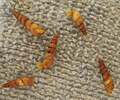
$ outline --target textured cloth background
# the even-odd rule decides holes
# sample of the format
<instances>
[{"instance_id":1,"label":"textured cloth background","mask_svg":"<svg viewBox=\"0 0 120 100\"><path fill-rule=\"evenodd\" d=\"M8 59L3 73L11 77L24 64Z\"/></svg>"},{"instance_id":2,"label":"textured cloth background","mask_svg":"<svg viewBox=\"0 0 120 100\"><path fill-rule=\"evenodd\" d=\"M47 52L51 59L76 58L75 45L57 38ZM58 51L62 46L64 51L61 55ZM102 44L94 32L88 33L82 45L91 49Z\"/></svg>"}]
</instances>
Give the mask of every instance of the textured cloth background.
<instances>
[{"instance_id":1,"label":"textured cloth background","mask_svg":"<svg viewBox=\"0 0 120 100\"><path fill-rule=\"evenodd\" d=\"M26 75L30 76L35 75L35 84L31 87L25 87L9 89L4 89L0 86L0 100L120 100L120 0L10 0L0 0L0 63L0 84L4 83L10 80L12 80L21 76ZM36 63L38 59L42 59L49 43L52 38L55 31L59 32L59 40L54 63L51 69L43 70L38 70L36 67ZM46 34L38 37L33 35L29 32L17 21L15 17L11 15L12 11L14 7L20 12L28 17L35 22L45 27L47 32ZM103 57L113 79L115 84L115 88L110 96L107 96L103 82L98 65L98 57ZM71 19L66 16L66 10L69 8L75 9L80 12L85 22L87 29L88 33L87 37L83 36L80 30L76 28Z\"/></svg>"}]
</instances>

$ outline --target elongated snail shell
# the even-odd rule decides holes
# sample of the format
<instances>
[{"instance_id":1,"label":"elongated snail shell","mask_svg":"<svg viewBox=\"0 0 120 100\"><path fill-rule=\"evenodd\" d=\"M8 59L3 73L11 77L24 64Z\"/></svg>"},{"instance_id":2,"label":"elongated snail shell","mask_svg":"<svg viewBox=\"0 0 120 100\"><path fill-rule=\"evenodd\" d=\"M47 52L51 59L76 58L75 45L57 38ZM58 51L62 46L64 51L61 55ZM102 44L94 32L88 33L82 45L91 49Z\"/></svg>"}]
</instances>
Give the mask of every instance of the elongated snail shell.
<instances>
[{"instance_id":1,"label":"elongated snail shell","mask_svg":"<svg viewBox=\"0 0 120 100\"><path fill-rule=\"evenodd\" d=\"M79 29L80 27L81 32L82 30L83 35L87 35L87 31L86 30L85 25L81 16L79 12L78 11L69 9L68 11L67 9L67 16L71 16L73 20L77 26Z\"/></svg>"},{"instance_id":2,"label":"elongated snail shell","mask_svg":"<svg viewBox=\"0 0 120 100\"><path fill-rule=\"evenodd\" d=\"M2 87L7 88L13 88L23 86L29 86L34 84L34 78L32 77L22 77L17 79L16 79L3 84Z\"/></svg>"},{"instance_id":3,"label":"elongated snail shell","mask_svg":"<svg viewBox=\"0 0 120 100\"><path fill-rule=\"evenodd\" d=\"M56 33L55 32L54 36L51 41L49 46L48 47L47 52L46 50L45 56L43 62L39 61L37 63L37 68L40 69L46 68L50 68L50 67L53 63L55 53L57 45L58 39L58 34Z\"/></svg>"},{"instance_id":4,"label":"elongated snail shell","mask_svg":"<svg viewBox=\"0 0 120 100\"><path fill-rule=\"evenodd\" d=\"M22 14L14 10L13 9L13 14L21 24L27 28L33 35L41 35L45 33L45 29L41 26L40 26L32 21L28 18Z\"/></svg>"},{"instance_id":5,"label":"elongated snail shell","mask_svg":"<svg viewBox=\"0 0 120 100\"><path fill-rule=\"evenodd\" d=\"M101 59L98 60L99 65L102 75L105 87L106 91L108 95L112 92L114 88L114 84L111 76L107 69L107 68L103 60Z\"/></svg>"}]
</instances>

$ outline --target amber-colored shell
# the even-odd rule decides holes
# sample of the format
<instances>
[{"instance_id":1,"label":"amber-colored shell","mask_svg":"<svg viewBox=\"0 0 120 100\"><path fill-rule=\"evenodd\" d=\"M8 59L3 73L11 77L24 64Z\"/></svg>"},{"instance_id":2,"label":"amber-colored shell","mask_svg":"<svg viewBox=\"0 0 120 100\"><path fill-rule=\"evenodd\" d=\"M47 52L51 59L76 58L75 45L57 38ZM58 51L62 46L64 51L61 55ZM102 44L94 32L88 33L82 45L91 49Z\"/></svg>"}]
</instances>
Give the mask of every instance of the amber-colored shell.
<instances>
[{"instance_id":1,"label":"amber-colored shell","mask_svg":"<svg viewBox=\"0 0 120 100\"><path fill-rule=\"evenodd\" d=\"M7 88L13 88L23 86L29 86L34 84L34 78L32 77L23 77L16 79L8 82L2 85L2 87Z\"/></svg>"},{"instance_id":2,"label":"amber-colored shell","mask_svg":"<svg viewBox=\"0 0 120 100\"><path fill-rule=\"evenodd\" d=\"M87 31L86 30L85 25L81 16L79 12L78 11L69 9L67 12L67 16L71 16L74 22L76 23L77 27L79 27L83 34L86 35L87 35Z\"/></svg>"},{"instance_id":3,"label":"amber-colored shell","mask_svg":"<svg viewBox=\"0 0 120 100\"><path fill-rule=\"evenodd\" d=\"M45 32L44 28L38 25L25 16L18 12L14 10L13 13L13 14L23 26L24 26L34 35L41 35L45 33Z\"/></svg>"},{"instance_id":4,"label":"amber-colored shell","mask_svg":"<svg viewBox=\"0 0 120 100\"><path fill-rule=\"evenodd\" d=\"M100 69L101 69L101 71L104 83L106 91L108 95L111 93L114 88L114 86L112 78L109 72L108 71L106 66L103 60L101 59L98 60L98 61Z\"/></svg>"},{"instance_id":5,"label":"amber-colored shell","mask_svg":"<svg viewBox=\"0 0 120 100\"><path fill-rule=\"evenodd\" d=\"M37 63L37 68L41 69L46 68L50 68L50 67L53 63L55 53L57 45L58 38L58 34L56 33L55 33L53 38L50 43L50 45L49 45L47 50L45 54L45 56L43 62L39 61Z\"/></svg>"}]
</instances>

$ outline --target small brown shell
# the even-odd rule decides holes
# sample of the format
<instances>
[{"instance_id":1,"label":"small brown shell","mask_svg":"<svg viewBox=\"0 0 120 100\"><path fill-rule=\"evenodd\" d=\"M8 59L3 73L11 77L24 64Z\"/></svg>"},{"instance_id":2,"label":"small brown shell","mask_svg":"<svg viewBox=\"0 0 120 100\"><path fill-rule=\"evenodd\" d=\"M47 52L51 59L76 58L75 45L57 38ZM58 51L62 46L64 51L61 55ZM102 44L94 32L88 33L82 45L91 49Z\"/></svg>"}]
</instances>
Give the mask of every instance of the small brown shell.
<instances>
[{"instance_id":1,"label":"small brown shell","mask_svg":"<svg viewBox=\"0 0 120 100\"><path fill-rule=\"evenodd\" d=\"M25 16L18 12L14 10L13 13L13 14L23 26L24 26L34 35L41 35L45 33L45 31L43 27L38 25L38 24L35 23Z\"/></svg>"},{"instance_id":2,"label":"small brown shell","mask_svg":"<svg viewBox=\"0 0 120 100\"><path fill-rule=\"evenodd\" d=\"M47 50L45 54L45 56L43 62L39 61L37 62L37 66L39 69L48 68L53 64L54 57L57 45L58 39L58 35L59 34L55 33L53 38L50 43L50 45L49 45Z\"/></svg>"},{"instance_id":3,"label":"small brown shell","mask_svg":"<svg viewBox=\"0 0 120 100\"><path fill-rule=\"evenodd\" d=\"M76 23L77 27L79 27L83 34L86 35L87 35L87 31L86 30L85 25L81 16L79 12L78 11L69 9L67 12L67 16L71 16L74 22Z\"/></svg>"},{"instance_id":4,"label":"small brown shell","mask_svg":"<svg viewBox=\"0 0 120 100\"><path fill-rule=\"evenodd\" d=\"M111 93L114 88L114 84L111 76L107 69L107 68L103 60L101 59L98 60L99 65L102 75L105 87L106 91L108 95Z\"/></svg>"},{"instance_id":5,"label":"small brown shell","mask_svg":"<svg viewBox=\"0 0 120 100\"><path fill-rule=\"evenodd\" d=\"M32 77L23 77L16 79L8 82L2 85L2 87L7 88L13 88L23 86L29 86L34 84L34 78Z\"/></svg>"}]
</instances>

